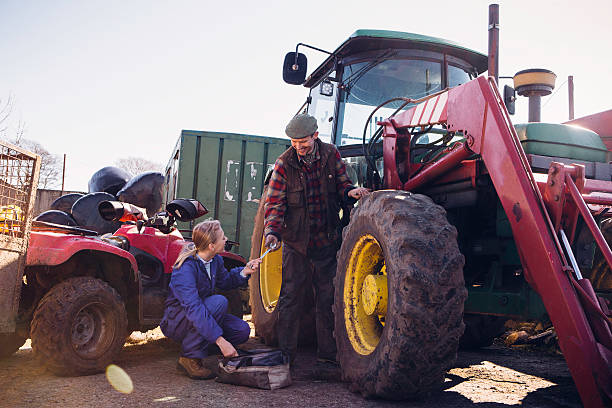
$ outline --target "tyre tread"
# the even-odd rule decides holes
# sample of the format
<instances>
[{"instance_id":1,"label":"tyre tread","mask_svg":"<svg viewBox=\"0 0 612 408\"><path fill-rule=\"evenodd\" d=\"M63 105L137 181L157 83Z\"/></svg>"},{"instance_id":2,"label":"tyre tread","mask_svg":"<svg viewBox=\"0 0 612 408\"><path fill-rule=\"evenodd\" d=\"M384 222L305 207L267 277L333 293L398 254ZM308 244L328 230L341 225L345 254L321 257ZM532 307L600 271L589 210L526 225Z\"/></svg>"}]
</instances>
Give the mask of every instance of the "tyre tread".
<instances>
[{"instance_id":1,"label":"tyre tread","mask_svg":"<svg viewBox=\"0 0 612 408\"><path fill-rule=\"evenodd\" d=\"M127 329L127 314L122 300L117 291L105 282L91 277L74 277L61 282L49 290L36 307L32 321L31 334L33 351L39 360L46 365L49 370L58 375L82 375L91 374L103 371L123 346ZM78 300L89 296L93 296L107 301L106 305L115 309L117 316L117 330L111 345L103 356L96 360L82 360L74 353L66 331L70 329L72 307Z\"/></svg>"},{"instance_id":2,"label":"tyre tread","mask_svg":"<svg viewBox=\"0 0 612 408\"><path fill-rule=\"evenodd\" d=\"M387 190L372 193L351 213L351 222L343 231L344 242L338 254L338 271L335 282L335 312L338 354L344 378L365 397L375 396L395 400L419 398L441 388L445 372L455 360L458 342L464 328L462 320L463 304L467 296L463 278L464 257L459 251L457 243L457 230L447 221L445 210L431 201L427 196L398 191ZM343 313L344 268L348 263L355 239L366 233L374 235L380 242L384 252L388 275L389 305L386 325L378 346L370 356L360 356L353 350L347 335Z\"/></svg>"}]
</instances>

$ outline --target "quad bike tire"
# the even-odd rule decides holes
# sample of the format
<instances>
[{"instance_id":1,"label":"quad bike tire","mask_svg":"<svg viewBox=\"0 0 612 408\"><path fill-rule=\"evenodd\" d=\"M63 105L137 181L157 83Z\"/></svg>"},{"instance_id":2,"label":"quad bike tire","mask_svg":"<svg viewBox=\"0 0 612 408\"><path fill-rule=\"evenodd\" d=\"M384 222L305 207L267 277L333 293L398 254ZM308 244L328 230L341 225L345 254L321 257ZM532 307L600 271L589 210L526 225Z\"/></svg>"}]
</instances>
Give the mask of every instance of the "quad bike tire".
<instances>
[{"instance_id":1,"label":"quad bike tire","mask_svg":"<svg viewBox=\"0 0 612 408\"><path fill-rule=\"evenodd\" d=\"M343 230L343 243L338 255L338 266L335 282L335 335L343 380L350 383L349 388L367 398L374 397L396 400L420 398L442 388L445 373L455 360L459 341L464 329L462 317L464 302L467 296L463 275L464 258L458 249L456 228L447 221L445 210L432 202L428 196L399 191L387 190L375 192L364 198L352 212L350 224ZM387 289L378 292L381 301L386 297L386 310L367 313L367 300L364 283L370 274L385 282L378 287Z\"/></svg>"},{"instance_id":2,"label":"quad bike tire","mask_svg":"<svg viewBox=\"0 0 612 408\"><path fill-rule=\"evenodd\" d=\"M492 345L494 340L504 332L504 323L506 322L506 318L497 316L468 314L464 315L465 330L463 335L460 340L459 348L463 350L474 350Z\"/></svg>"},{"instance_id":3,"label":"quad bike tire","mask_svg":"<svg viewBox=\"0 0 612 408\"><path fill-rule=\"evenodd\" d=\"M273 346L278 345L277 330L278 312L276 306L281 287L282 275L282 247L278 250L268 253L260 267L259 272L253 274L249 280L249 299L253 322L255 327L256 335L262 338L265 344ZM307 290L303 302L300 323L300 334L298 340L300 345L311 345L316 341L315 334L314 294L312 290ZM251 241L251 259L258 258L266 251L263 234L265 214L264 206L267 195L267 184L263 190L254 222L254 226ZM306 287L311 288L309 283Z\"/></svg>"},{"instance_id":4,"label":"quad bike tire","mask_svg":"<svg viewBox=\"0 0 612 408\"><path fill-rule=\"evenodd\" d=\"M74 277L55 285L40 301L34 313L31 329L32 347L36 356L53 374L69 376L85 375L103 372L120 351L128 334L127 327L128 320L124 304L116 290L102 280L90 277Z\"/></svg>"},{"instance_id":5,"label":"quad bike tire","mask_svg":"<svg viewBox=\"0 0 612 408\"><path fill-rule=\"evenodd\" d=\"M2 333L0 336L0 358L5 358L10 356L16 352L25 342L27 339L27 337L21 334L17 333Z\"/></svg>"}]
</instances>

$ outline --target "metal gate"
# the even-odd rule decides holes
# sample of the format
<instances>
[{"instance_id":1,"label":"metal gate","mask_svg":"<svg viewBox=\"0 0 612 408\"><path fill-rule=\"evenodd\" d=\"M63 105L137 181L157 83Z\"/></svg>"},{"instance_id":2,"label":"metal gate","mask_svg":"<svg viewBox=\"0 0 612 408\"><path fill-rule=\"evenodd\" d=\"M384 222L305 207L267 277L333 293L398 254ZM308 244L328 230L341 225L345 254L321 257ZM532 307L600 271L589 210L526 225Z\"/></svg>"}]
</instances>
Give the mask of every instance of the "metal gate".
<instances>
[{"instance_id":1,"label":"metal gate","mask_svg":"<svg viewBox=\"0 0 612 408\"><path fill-rule=\"evenodd\" d=\"M39 175L41 158L37 155L0 140L0 333L13 332L15 328L15 321L18 309L21 289L23 282L23 271L26 259L26 254Z\"/></svg>"}]
</instances>

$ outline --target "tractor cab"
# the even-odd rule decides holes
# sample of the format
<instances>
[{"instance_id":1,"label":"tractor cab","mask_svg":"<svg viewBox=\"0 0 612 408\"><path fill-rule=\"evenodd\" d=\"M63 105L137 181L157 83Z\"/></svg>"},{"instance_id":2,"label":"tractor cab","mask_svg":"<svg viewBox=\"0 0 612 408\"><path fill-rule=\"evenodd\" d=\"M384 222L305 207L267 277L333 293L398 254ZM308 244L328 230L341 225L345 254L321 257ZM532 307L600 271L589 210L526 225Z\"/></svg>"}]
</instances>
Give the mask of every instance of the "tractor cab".
<instances>
[{"instance_id":1,"label":"tractor cab","mask_svg":"<svg viewBox=\"0 0 612 408\"><path fill-rule=\"evenodd\" d=\"M354 181L372 188L381 183L378 174L382 174L382 146L378 122L402 110L407 110L415 105L406 99L417 100L451 87L466 83L487 70L487 56L447 40L404 32L380 30L357 30L333 52L306 78L307 59L305 55L298 52L300 45L324 52L323 50L299 43L295 51L286 55L283 70L283 79L290 84L302 84L310 90L305 103L298 111L308 113L317 119L321 141L335 144L339 149L346 163L349 177ZM429 144L435 135L425 135L414 142ZM441 128L432 132L445 133Z\"/></svg>"},{"instance_id":2,"label":"tractor cab","mask_svg":"<svg viewBox=\"0 0 612 408\"><path fill-rule=\"evenodd\" d=\"M405 104L402 98L419 99L447 88L457 86L469 81L487 69L487 56L447 40L405 32L378 30L357 30L306 78L306 57L296 52L288 53L285 59L284 74L285 81L294 84L302 84L311 90L303 109L318 120L320 137L323 141L333 143L338 146L344 157L358 156L363 154L362 144L369 141L377 129L376 122L393 115L398 108L408 109L415 104ZM383 105L374 116L369 117L376 107L394 98L399 98Z\"/></svg>"}]
</instances>

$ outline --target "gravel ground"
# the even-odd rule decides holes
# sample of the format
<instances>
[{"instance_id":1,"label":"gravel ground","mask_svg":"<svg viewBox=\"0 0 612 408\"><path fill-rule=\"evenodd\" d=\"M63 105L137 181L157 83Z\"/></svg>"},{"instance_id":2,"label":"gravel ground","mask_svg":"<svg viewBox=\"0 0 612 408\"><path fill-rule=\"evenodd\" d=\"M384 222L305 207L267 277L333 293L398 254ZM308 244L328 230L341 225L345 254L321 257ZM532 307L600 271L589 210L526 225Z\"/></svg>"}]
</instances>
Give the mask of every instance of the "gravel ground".
<instances>
[{"instance_id":1,"label":"gravel ground","mask_svg":"<svg viewBox=\"0 0 612 408\"><path fill-rule=\"evenodd\" d=\"M561 356L541 352L507 348L500 344L475 352L460 352L457 361L446 377L445 390L423 401L395 402L376 400L363 400L359 394L351 393L345 384L316 381L311 374L315 358L313 350L302 350L296 361L296 375L292 386L281 390L267 391L217 383L213 380L197 381L189 379L177 371L176 362L179 349L171 340L164 338L158 329L144 334L134 333L120 355L116 363L128 373L134 383L134 391L130 394L119 393L110 386L104 374L73 378L59 377L50 374L34 359L28 343L14 355L0 362L0 407L87 407L96 406L107 407L142 406L165 407L255 407L264 405L268 407L304 406L323 407L431 407L498 407L512 405L543 407L581 407L580 400L564 360ZM258 339L250 338L248 346L259 346Z\"/></svg>"}]
</instances>

